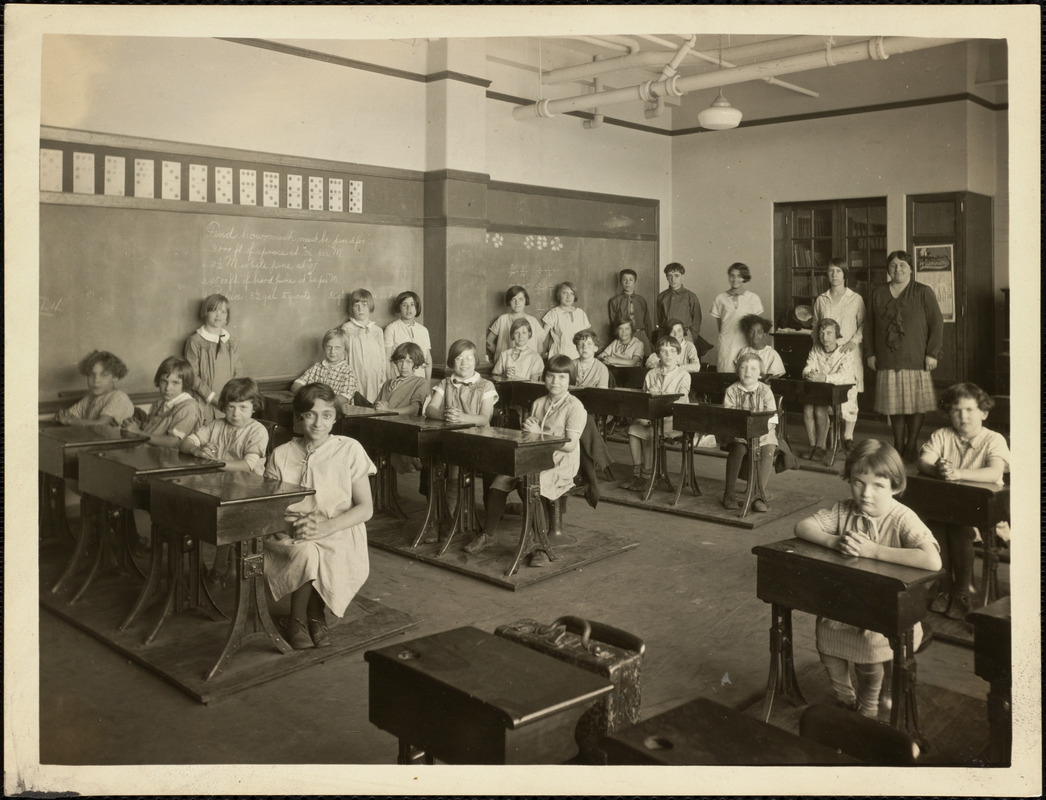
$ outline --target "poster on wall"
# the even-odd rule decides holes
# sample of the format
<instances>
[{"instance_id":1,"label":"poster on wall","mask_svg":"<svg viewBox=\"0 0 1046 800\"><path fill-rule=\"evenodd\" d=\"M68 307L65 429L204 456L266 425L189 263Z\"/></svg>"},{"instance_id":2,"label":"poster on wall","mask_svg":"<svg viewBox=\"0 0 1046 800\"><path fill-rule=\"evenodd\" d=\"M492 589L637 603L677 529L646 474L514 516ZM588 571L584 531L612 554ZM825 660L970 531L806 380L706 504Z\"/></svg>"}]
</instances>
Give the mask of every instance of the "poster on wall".
<instances>
[{"instance_id":1,"label":"poster on wall","mask_svg":"<svg viewBox=\"0 0 1046 800\"><path fill-rule=\"evenodd\" d=\"M953 245L949 244L920 246L915 248L914 268L916 280L932 288L935 294L942 313L944 322L955 322L955 314L953 252Z\"/></svg>"}]
</instances>

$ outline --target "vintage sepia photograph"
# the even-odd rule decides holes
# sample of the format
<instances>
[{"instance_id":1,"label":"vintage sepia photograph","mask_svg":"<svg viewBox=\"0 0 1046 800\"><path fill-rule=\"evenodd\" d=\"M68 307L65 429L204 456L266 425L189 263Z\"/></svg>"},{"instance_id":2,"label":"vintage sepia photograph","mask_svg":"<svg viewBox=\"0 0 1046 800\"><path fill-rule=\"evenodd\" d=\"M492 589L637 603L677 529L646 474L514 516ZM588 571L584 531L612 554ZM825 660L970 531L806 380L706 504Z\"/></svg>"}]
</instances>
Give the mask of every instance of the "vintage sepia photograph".
<instances>
[{"instance_id":1,"label":"vintage sepia photograph","mask_svg":"<svg viewBox=\"0 0 1046 800\"><path fill-rule=\"evenodd\" d=\"M7 794L824 794L1031 796L1041 793L1040 506L1039 6L391 6L5 6L5 520L5 651L5 789Z\"/></svg>"}]
</instances>

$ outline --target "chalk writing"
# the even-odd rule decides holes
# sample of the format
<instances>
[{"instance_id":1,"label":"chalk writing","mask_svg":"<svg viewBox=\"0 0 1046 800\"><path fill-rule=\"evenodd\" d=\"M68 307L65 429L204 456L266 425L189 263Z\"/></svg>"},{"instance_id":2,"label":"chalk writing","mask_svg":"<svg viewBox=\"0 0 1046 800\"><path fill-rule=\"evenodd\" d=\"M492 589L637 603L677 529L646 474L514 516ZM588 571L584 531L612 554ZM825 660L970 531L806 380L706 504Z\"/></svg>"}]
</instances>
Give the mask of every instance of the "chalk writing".
<instances>
[{"instance_id":1,"label":"chalk writing","mask_svg":"<svg viewBox=\"0 0 1046 800\"><path fill-rule=\"evenodd\" d=\"M62 304L65 302L65 297L52 298L44 295L39 295L39 312L40 316L53 317L63 312Z\"/></svg>"},{"instance_id":2,"label":"chalk writing","mask_svg":"<svg viewBox=\"0 0 1046 800\"><path fill-rule=\"evenodd\" d=\"M228 296L230 300L243 299L269 304L311 300L317 296L340 300L342 295L330 290L331 286L339 283L339 274L344 272L350 252L362 250L367 241L360 235L345 236L324 231L302 233L294 229L281 233L270 233L254 229L249 223L239 224L213 220L205 226L205 248L203 286L206 292L219 292Z\"/></svg>"}]
</instances>

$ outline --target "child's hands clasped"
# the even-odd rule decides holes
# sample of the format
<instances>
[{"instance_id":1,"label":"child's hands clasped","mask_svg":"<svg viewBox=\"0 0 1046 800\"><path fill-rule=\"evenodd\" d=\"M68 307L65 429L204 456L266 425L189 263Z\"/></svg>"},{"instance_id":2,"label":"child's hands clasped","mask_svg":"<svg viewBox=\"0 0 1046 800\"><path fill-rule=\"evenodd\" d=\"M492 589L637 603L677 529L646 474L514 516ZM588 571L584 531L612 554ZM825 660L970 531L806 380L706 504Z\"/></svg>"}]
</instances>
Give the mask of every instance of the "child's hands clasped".
<instances>
[{"instance_id":1,"label":"child's hands clasped","mask_svg":"<svg viewBox=\"0 0 1046 800\"><path fill-rule=\"evenodd\" d=\"M940 459L937 463L938 472L941 478L945 480L952 481L960 480L960 471L945 459Z\"/></svg>"},{"instance_id":2,"label":"child's hands clasped","mask_svg":"<svg viewBox=\"0 0 1046 800\"><path fill-rule=\"evenodd\" d=\"M451 423L457 423L461 421L463 415L461 410L457 408L447 408L444 412L444 420Z\"/></svg>"},{"instance_id":3,"label":"child's hands clasped","mask_svg":"<svg viewBox=\"0 0 1046 800\"><path fill-rule=\"evenodd\" d=\"M216 446L211 443L207 443L196 449L193 454L198 457L218 460L218 451Z\"/></svg>"},{"instance_id":4,"label":"child's hands clasped","mask_svg":"<svg viewBox=\"0 0 1046 800\"><path fill-rule=\"evenodd\" d=\"M876 558L877 544L870 539L866 535L854 532L846 532L839 537L838 550L845 555L855 557Z\"/></svg>"},{"instance_id":5,"label":"child's hands clasped","mask_svg":"<svg viewBox=\"0 0 1046 800\"><path fill-rule=\"evenodd\" d=\"M522 424L522 429L524 432L541 433L542 429L540 423L533 417L527 417Z\"/></svg>"},{"instance_id":6,"label":"child's hands clasped","mask_svg":"<svg viewBox=\"0 0 1046 800\"><path fill-rule=\"evenodd\" d=\"M295 543L314 539L322 538L320 524L325 517L319 512L315 511L309 513L289 512L285 513L285 521L292 524L289 534Z\"/></svg>"}]
</instances>

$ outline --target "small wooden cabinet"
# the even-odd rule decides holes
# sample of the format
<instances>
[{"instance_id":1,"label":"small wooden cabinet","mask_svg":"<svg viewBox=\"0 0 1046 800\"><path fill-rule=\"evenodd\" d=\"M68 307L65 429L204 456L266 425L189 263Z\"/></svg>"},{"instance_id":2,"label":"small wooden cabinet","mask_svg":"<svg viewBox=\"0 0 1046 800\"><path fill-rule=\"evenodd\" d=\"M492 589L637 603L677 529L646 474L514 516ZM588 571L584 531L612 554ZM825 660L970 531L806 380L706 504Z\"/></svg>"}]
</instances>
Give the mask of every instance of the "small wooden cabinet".
<instances>
[{"instance_id":1,"label":"small wooden cabinet","mask_svg":"<svg viewBox=\"0 0 1046 800\"><path fill-rule=\"evenodd\" d=\"M1008 395L1008 387L995 386L995 362L996 356L993 287L993 198L968 191L936 194L909 195L907 199L907 250L913 256L914 279L934 286L944 317L943 354L933 375L935 386L945 387L958 382L973 382L992 393Z\"/></svg>"}]
</instances>

